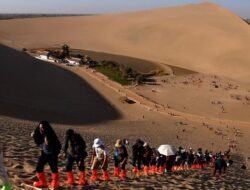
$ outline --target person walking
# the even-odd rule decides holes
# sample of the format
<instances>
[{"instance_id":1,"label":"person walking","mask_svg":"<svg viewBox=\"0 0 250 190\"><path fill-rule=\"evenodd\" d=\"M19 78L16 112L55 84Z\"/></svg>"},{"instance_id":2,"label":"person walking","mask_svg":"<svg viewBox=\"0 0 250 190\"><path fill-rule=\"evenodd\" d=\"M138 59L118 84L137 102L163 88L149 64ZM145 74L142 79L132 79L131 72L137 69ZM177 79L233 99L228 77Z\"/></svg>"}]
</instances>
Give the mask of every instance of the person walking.
<instances>
[{"instance_id":1,"label":"person walking","mask_svg":"<svg viewBox=\"0 0 250 190\"><path fill-rule=\"evenodd\" d=\"M151 158L153 153L152 149L146 141L143 146L144 151L143 152L143 162L144 168L143 166L144 174L146 177L149 173L149 170Z\"/></svg>"},{"instance_id":2,"label":"person walking","mask_svg":"<svg viewBox=\"0 0 250 190\"><path fill-rule=\"evenodd\" d=\"M97 171L100 165L103 172L103 180L105 181L109 181L109 175L107 170L108 168L108 155L107 151L105 147L105 145L101 139L97 138L96 138L93 143L93 152L91 162L91 168L92 172L91 179L93 181L97 181L98 179L98 175Z\"/></svg>"},{"instance_id":3,"label":"person walking","mask_svg":"<svg viewBox=\"0 0 250 190\"><path fill-rule=\"evenodd\" d=\"M37 165L36 168L36 175L38 179L38 181L34 182L33 186L40 188L45 187L47 187L47 183L46 178L44 171L44 167L46 163L48 163L52 172L52 176L51 189L56 189L59 187L59 183L58 162L58 154L60 153L61 147L61 143L60 143L56 134L51 126L48 121L41 121L34 131L31 133L31 137L33 138L35 142L41 149L41 153L38 159Z\"/></svg>"},{"instance_id":4,"label":"person walking","mask_svg":"<svg viewBox=\"0 0 250 190\"><path fill-rule=\"evenodd\" d=\"M64 154L65 159L66 157L66 167L67 179L66 184L68 185L72 185L75 183L74 179L74 175L72 171L72 168L75 161L77 165L77 166L79 170L80 171L78 184L81 185L85 185L87 182L85 178L86 178L85 167L85 159L87 156L86 148L86 144L84 140L81 136L81 135L77 133L72 129L68 129L66 132L65 140L63 148Z\"/></svg>"},{"instance_id":5,"label":"person walking","mask_svg":"<svg viewBox=\"0 0 250 190\"><path fill-rule=\"evenodd\" d=\"M114 154L114 158L115 166L113 176L116 177L120 177L121 179L125 179L126 177L126 167L128 156L127 150L121 139L118 139L115 144Z\"/></svg>"},{"instance_id":6,"label":"person walking","mask_svg":"<svg viewBox=\"0 0 250 190\"><path fill-rule=\"evenodd\" d=\"M132 162L133 168L133 172L138 178L140 175L141 165L143 161L144 148L143 147L144 143L141 139L137 139L135 144L132 147Z\"/></svg>"}]
</instances>

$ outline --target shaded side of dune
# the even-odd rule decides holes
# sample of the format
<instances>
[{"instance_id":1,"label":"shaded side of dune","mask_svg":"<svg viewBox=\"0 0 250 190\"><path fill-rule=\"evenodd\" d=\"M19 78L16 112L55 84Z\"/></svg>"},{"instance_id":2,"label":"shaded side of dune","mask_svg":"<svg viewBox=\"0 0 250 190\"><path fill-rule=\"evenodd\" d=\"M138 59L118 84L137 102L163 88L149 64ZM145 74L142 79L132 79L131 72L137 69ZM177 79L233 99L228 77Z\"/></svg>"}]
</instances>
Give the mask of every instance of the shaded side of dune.
<instances>
[{"instance_id":1,"label":"shaded side of dune","mask_svg":"<svg viewBox=\"0 0 250 190\"><path fill-rule=\"evenodd\" d=\"M35 121L45 119L49 120L50 122L68 124L88 124L101 122L111 120L117 119L121 116L115 108L114 108L84 80L72 73L56 66L37 60L26 54L7 47L3 45L0 45L0 115Z\"/></svg>"}]
</instances>

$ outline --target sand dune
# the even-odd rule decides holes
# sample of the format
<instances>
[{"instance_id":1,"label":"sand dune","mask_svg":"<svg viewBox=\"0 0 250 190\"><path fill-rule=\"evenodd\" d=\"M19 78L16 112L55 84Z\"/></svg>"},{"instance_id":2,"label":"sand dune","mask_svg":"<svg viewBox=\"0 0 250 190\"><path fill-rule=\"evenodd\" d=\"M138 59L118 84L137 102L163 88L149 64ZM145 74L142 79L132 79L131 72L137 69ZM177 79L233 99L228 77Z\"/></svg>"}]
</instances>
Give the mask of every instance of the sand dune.
<instances>
[{"instance_id":1,"label":"sand dune","mask_svg":"<svg viewBox=\"0 0 250 190\"><path fill-rule=\"evenodd\" d=\"M159 175L141 176L138 180L132 173L132 168L131 164L128 164L128 178L124 181L111 177L112 180L108 183L100 181L94 183L89 180L90 176L90 164L91 154L86 158L87 178L90 184L83 188L77 186L71 189L122 189L126 190L131 189L151 190L162 189L175 189L173 190L190 189L201 190L208 189L225 189L229 190L240 189L250 189L249 171L245 170L239 170L240 166L244 161L242 156L236 156L234 153L232 158L236 161L233 166L229 168L229 173L219 180L211 175L211 168L209 167L203 170L193 170L185 171L170 175ZM5 151L5 166L7 167L10 177L11 183L12 181L15 189L19 189L20 184L24 182L30 184L36 179L35 174L36 159L40 153L33 141L29 136L30 132L37 123L15 121L4 118L0 118L0 125L2 132L7 134L0 139L0 143L4 143ZM90 154L91 148L91 143L96 134L91 133L90 127L86 127L86 131L82 131L81 134L87 142L87 148ZM115 139L112 133L104 134L102 133L101 137L104 138L110 152L110 158L112 157L112 150ZM59 166L61 186L66 179L66 172L63 170L64 166L64 162L63 155L61 153L59 157L60 162ZM65 132L65 129L55 129L61 141L63 140L63 136ZM158 145L161 141L155 135L154 139L150 137L152 146ZM47 175L47 179L50 180L50 168L46 166L45 171ZM113 169L113 160L110 159L110 166L109 171L111 176ZM145 127L141 128L140 134L146 134ZM78 179L77 175L78 171L75 169L74 171L76 179ZM195 144L190 143L185 145L184 147L193 145ZM59 189L70 189L65 186ZM133 136L130 140L134 142L135 138ZM131 147L129 147L129 152L131 157ZM211 134L209 138L213 136L210 130ZM28 149L29 154L26 153ZM154 126L158 129L157 125ZM190 128L187 125L186 128ZM133 132L125 131L127 132L131 133Z\"/></svg>"},{"instance_id":2,"label":"sand dune","mask_svg":"<svg viewBox=\"0 0 250 190\"><path fill-rule=\"evenodd\" d=\"M94 89L85 81L76 75L58 67L37 60L26 54L0 45L0 55L1 59L0 66L0 115L4 115L29 120L41 120L46 117L50 122L73 124L82 124L103 122L109 120L118 119L120 115L118 111L114 108Z\"/></svg>"},{"instance_id":3,"label":"sand dune","mask_svg":"<svg viewBox=\"0 0 250 190\"><path fill-rule=\"evenodd\" d=\"M235 147L232 151L235 163L226 177L218 181L210 175L211 169L200 171L190 171L180 174L144 177L136 181L131 174L131 163L128 167L129 180L124 181L114 180L108 183L90 184L87 188L98 189L250 189L249 171L240 170L240 166L245 163L245 158L249 156L249 140L250 128L236 125L223 123L224 119L249 122L250 98L249 84L245 84L241 81L247 81L250 77L250 27L238 17L226 10L212 3L201 4L112 15L77 17L19 19L0 21L0 43L20 49L41 47L60 46L65 43L69 44L72 48L87 49L103 52L126 55L180 67L207 74L194 73L186 76L166 76L154 78L159 85L152 86L146 85L129 89L171 109L186 113L191 117L199 115L209 118L214 118L218 119L218 124L210 123L172 115L161 114L146 108L139 104L125 104L120 101L121 95L94 78L83 73L81 69L44 63L33 58L26 54L0 44L0 124L1 132L0 141L5 147L5 164L15 188L23 182L32 183L35 179L35 171L36 159L39 152L29 135L37 124L37 120L46 119L52 123L62 141L66 128L73 128L84 136L89 149L94 138L99 137L105 141L112 157L112 151L114 143L117 138L128 138L132 144L137 138L141 138L149 143L153 147L166 143L187 148L191 147L195 150L200 147L214 151L226 150L230 144L234 143ZM63 161L60 154L60 162L61 182L67 177L63 171ZM99 54L99 57L111 56L111 54ZM89 156L86 165L89 172ZM124 61L131 60L126 58L118 57ZM228 80L227 76L236 80ZM110 164L113 170L112 160Z\"/></svg>"},{"instance_id":4,"label":"sand dune","mask_svg":"<svg viewBox=\"0 0 250 190\"><path fill-rule=\"evenodd\" d=\"M249 26L237 16L225 9L210 3L201 4L151 10L139 12L109 15L78 17L46 18L28 19L20 19L4 21L0 21L0 42L19 48L30 48L60 45L66 43L75 48L83 49L84 48L99 51L131 56L182 67L196 71L206 73L211 73L233 78L239 80L249 81L250 73L250 68L249 64L250 60L250 30Z\"/></svg>"}]
</instances>

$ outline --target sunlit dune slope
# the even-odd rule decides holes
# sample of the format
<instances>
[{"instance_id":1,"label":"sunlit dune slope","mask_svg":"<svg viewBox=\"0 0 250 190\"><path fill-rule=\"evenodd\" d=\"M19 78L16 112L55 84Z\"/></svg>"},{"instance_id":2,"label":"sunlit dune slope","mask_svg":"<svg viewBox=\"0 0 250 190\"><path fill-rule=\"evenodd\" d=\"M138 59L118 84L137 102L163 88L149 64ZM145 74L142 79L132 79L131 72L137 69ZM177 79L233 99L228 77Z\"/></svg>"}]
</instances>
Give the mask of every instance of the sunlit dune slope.
<instances>
[{"instance_id":1,"label":"sunlit dune slope","mask_svg":"<svg viewBox=\"0 0 250 190\"><path fill-rule=\"evenodd\" d=\"M229 11L214 4L208 3L202 3L204 4L188 5L178 7L157 9L138 12L108 15L76 17L21 19L0 21L0 42L18 48L30 48L60 45L66 43L75 48L86 49L125 55L132 56L181 67L204 73L216 74L244 81L248 81L250 77L250 27L239 17Z\"/></svg>"}]
</instances>

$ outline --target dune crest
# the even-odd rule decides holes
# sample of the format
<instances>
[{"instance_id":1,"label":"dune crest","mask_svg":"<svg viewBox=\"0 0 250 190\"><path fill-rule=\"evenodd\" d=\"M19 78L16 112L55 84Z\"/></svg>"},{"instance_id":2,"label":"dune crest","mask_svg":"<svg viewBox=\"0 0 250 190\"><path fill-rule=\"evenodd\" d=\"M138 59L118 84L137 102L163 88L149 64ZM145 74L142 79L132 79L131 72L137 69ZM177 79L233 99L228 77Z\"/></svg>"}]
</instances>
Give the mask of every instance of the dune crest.
<instances>
[{"instance_id":1,"label":"dune crest","mask_svg":"<svg viewBox=\"0 0 250 190\"><path fill-rule=\"evenodd\" d=\"M24 47L29 48L60 45L66 43L75 48L95 50L110 53L132 56L181 67L204 73L215 74L232 78L237 80L246 81L250 78L250 39L250 27L239 17L227 10L217 5L210 3L204 3L200 4L195 4L137 12L107 15L76 17L47 18L25 19L20 19L4 21L0 21L0 42L11 46L20 48Z\"/></svg>"}]
</instances>

